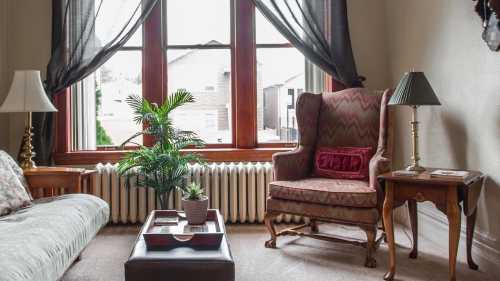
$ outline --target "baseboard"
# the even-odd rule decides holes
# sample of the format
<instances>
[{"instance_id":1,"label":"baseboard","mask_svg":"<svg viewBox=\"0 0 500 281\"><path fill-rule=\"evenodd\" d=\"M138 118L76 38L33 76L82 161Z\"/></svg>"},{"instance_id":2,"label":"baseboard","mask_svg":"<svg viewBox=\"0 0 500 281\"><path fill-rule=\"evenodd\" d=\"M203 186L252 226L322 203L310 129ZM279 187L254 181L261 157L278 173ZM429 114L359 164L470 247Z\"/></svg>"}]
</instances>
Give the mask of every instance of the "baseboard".
<instances>
[{"instance_id":1,"label":"baseboard","mask_svg":"<svg viewBox=\"0 0 500 281\"><path fill-rule=\"evenodd\" d=\"M442 240L447 241L448 235L448 222L446 216L439 211L433 206L423 204L419 204L418 208L419 228L419 235L435 243L442 244ZM486 235L476 230L474 237L473 247L472 251L475 262L479 265L480 271L490 273L488 274L496 276L500 275L500 250L489 245L496 244L496 242ZM459 247L459 255L466 257L466 229L465 216L462 220L461 235ZM402 227L407 227L405 223Z\"/></svg>"}]
</instances>

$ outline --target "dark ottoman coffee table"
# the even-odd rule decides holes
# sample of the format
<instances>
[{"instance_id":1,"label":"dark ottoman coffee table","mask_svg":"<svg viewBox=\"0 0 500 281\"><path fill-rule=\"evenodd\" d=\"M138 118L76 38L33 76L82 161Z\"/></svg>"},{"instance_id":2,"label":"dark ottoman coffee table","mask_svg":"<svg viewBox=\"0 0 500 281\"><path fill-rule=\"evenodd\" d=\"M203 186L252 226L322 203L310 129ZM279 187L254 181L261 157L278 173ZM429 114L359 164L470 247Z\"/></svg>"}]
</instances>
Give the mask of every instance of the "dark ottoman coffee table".
<instances>
[{"instance_id":1,"label":"dark ottoman coffee table","mask_svg":"<svg viewBox=\"0 0 500 281\"><path fill-rule=\"evenodd\" d=\"M179 247L167 250L162 250L148 251L142 234L144 227L137 239L134 247L128 260L125 264L125 281L235 281L235 275L234 263L227 240L227 234L224 234L220 247L217 249L195 249L188 247Z\"/></svg>"}]
</instances>

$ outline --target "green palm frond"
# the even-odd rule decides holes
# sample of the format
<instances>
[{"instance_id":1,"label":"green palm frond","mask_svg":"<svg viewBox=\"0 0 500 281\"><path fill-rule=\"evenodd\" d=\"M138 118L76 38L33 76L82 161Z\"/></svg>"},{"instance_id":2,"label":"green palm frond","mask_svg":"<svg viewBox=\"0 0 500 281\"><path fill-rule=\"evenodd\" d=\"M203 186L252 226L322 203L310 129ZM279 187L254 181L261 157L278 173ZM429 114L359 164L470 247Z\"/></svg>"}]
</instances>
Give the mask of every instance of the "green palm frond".
<instances>
[{"instance_id":1,"label":"green palm frond","mask_svg":"<svg viewBox=\"0 0 500 281\"><path fill-rule=\"evenodd\" d=\"M193 103L195 100L191 93L184 89L179 89L173 94L168 97L166 102L162 105L161 110L165 112L167 115L173 110L187 103Z\"/></svg>"},{"instance_id":2,"label":"green palm frond","mask_svg":"<svg viewBox=\"0 0 500 281\"><path fill-rule=\"evenodd\" d=\"M140 96L129 96L126 101L133 111L133 121L139 124L143 124L144 128L127 139L122 145L129 143L135 138L142 135L152 136L156 143L150 147L141 146L136 150L129 152L118 164L119 175L138 176L138 186L154 188L162 205L165 201L164 195L168 196L175 187L184 190L189 163L204 163L199 155L191 153L182 153L181 150L190 146L203 146L204 142L193 132L176 129L169 115L174 110L184 105L195 101L193 95L184 89L180 89L167 98L162 105L153 104Z\"/></svg>"}]
</instances>

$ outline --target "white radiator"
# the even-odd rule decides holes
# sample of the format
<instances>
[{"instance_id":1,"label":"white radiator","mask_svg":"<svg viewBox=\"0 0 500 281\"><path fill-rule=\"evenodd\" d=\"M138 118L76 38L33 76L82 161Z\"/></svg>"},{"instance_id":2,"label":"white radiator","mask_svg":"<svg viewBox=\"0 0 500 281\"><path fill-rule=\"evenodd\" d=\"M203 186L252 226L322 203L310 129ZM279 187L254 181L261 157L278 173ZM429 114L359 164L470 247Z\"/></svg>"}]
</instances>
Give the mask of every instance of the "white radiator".
<instances>
[{"instance_id":1,"label":"white radiator","mask_svg":"<svg viewBox=\"0 0 500 281\"><path fill-rule=\"evenodd\" d=\"M268 185L273 176L271 163L212 163L204 166L196 164L189 166L189 175L187 179L188 183L193 181L201 185L209 199L209 207L219 209L226 222L237 223L263 223L266 199L269 192ZM136 188L137 178L129 178L131 188L127 188L126 178L118 175L116 171L116 165L108 164L100 164L96 165L97 174L93 178L94 194L110 204L112 223L144 223L148 214L159 206L153 188ZM169 209L182 209L181 194L178 190L169 198ZM277 219L278 222L299 222L301 217L286 215ZM85 186L84 190L89 189Z\"/></svg>"}]
</instances>

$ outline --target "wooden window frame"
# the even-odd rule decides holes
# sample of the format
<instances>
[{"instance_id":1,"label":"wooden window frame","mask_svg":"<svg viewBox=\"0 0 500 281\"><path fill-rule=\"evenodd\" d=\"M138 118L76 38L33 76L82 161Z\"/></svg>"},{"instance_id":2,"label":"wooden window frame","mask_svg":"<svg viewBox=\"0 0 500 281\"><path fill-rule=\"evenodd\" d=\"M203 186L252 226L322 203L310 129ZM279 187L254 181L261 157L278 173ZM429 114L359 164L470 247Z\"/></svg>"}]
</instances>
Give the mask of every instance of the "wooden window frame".
<instances>
[{"instance_id":1,"label":"wooden window frame","mask_svg":"<svg viewBox=\"0 0 500 281\"><path fill-rule=\"evenodd\" d=\"M232 73L231 77L232 101L232 144L209 144L201 149L186 149L185 152L197 152L208 161L220 162L243 161L270 161L273 153L287 151L294 148L296 144L286 143L257 143L257 121L256 52L257 48L290 47L290 44L256 44L255 37L255 6L249 0L231 0L231 40L230 44ZM143 96L149 100L160 104L167 95L168 76L166 58L166 39L162 30L164 24L164 1L159 1L144 24L143 29L143 61L142 70ZM100 162L107 163L115 163L123 157L127 150L135 148L127 146L124 150L108 147L100 147L94 151L72 151L71 134L71 88L59 92L55 99L55 104L59 111L56 115L56 138L54 156L55 163L59 165L92 165ZM327 75L326 91L332 91L343 89L342 85ZM146 145L152 145L153 139L145 137L142 142ZM197 46L201 48L211 48L206 46ZM248 65L252 66L249 72Z\"/></svg>"}]
</instances>

